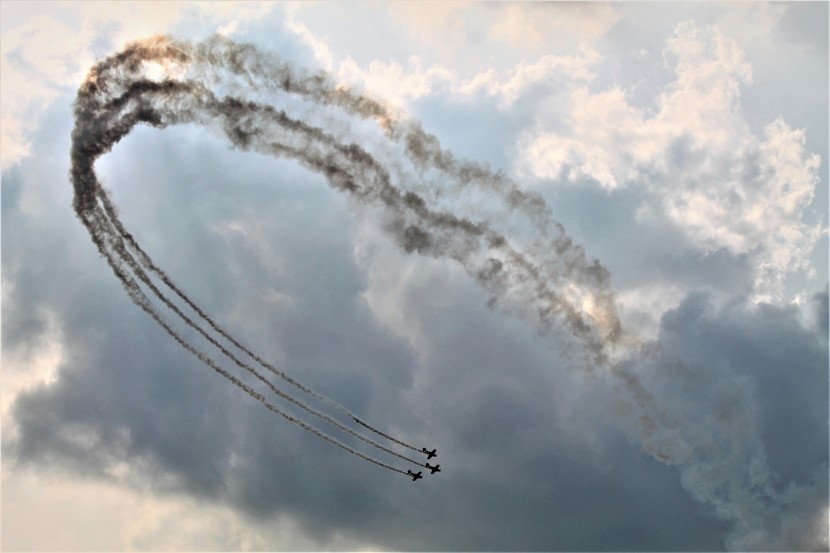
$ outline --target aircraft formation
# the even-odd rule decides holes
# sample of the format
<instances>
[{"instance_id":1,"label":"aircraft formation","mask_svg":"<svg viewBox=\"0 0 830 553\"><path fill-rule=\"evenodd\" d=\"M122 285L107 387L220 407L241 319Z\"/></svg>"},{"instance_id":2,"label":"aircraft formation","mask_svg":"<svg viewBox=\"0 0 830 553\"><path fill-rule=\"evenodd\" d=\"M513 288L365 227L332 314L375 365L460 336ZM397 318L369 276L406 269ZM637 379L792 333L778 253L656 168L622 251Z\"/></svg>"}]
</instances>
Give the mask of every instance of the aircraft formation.
<instances>
[{"instance_id":1,"label":"aircraft formation","mask_svg":"<svg viewBox=\"0 0 830 553\"><path fill-rule=\"evenodd\" d=\"M436 464L435 466L431 466L428 462L423 466L427 469L431 471L430 474L434 474L437 472L441 472L440 468L440 464ZM422 472L420 471L414 474L411 470L407 470L407 475L411 477L413 481L417 481L418 479L422 478ZM428 460L435 456L437 456L436 449L428 452L426 448L422 448L422 452L428 455Z\"/></svg>"}]
</instances>

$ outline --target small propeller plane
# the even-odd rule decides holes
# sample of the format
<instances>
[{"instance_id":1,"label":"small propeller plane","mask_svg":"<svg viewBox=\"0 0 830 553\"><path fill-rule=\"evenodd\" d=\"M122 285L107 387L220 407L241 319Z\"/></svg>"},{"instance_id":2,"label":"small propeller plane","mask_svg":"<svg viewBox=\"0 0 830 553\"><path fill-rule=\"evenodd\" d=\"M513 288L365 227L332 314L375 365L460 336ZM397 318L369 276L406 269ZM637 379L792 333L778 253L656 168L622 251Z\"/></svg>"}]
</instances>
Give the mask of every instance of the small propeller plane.
<instances>
[{"instance_id":1,"label":"small propeller plane","mask_svg":"<svg viewBox=\"0 0 830 553\"><path fill-rule=\"evenodd\" d=\"M412 473L411 470L407 470L407 474L412 477L413 481L415 481L418 479L422 478L422 476L421 471L420 471L416 473Z\"/></svg>"},{"instance_id":2,"label":"small propeller plane","mask_svg":"<svg viewBox=\"0 0 830 553\"><path fill-rule=\"evenodd\" d=\"M437 466L432 466L427 462L425 465L427 469L431 470L431 474L435 474L437 472L441 472L439 463L435 465Z\"/></svg>"},{"instance_id":3,"label":"small propeller plane","mask_svg":"<svg viewBox=\"0 0 830 553\"><path fill-rule=\"evenodd\" d=\"M428 451L425 447L421 449L423 453L427 454L428 458L429 459L430 459L435 456L437 456L436 449L431 450L433 451Z\"/></svg>"}]
</instances>

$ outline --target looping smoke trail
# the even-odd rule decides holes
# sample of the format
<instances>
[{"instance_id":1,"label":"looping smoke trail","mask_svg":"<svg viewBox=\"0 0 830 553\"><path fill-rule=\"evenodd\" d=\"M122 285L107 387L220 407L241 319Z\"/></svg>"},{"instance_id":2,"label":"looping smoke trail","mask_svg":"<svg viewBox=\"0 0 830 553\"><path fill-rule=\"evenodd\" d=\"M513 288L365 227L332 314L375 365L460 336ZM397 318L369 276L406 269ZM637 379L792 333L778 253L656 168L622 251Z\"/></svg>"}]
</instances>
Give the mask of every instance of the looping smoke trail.
<instances>
[{"instance_id":1,"label":"looping smoke trail","mask_svg":"<svg viewBox=\"0 0 830 553\"><path fill-rule=\"evenodd\" d=\"M262 366L312 397L327 402L367 429L408 448L420 451L368 425L338 404L317 394L259 358L213 322L150 258L121 223L107 194L94 175L93 163L141 122L160 128L191 121L223 132L235 147L275 156L290 157L325 177L334 188L348 192L353 198L384 207L386 228L403 250L456 260L494 298L517 299L543 327L564 323L581 341L594 364L604 365L621 332L608 283L608 272L595 261L588 261L581 247L574 245L559 223L550 221L547 205L539 198L521 191L511 181L475 165L458 161L415 123L397 120L379 103L332 85L324 75L306 76L257 52L254 48L215 38L198 46L157 37L131 46L93 67L76 100L71 174L75 190L74 208L100 248L105 234L118 257L105 255L118 276L126 274L119 264L123 263L170 309L236 364L266 384L274 392L316 416L374 446L413 463L421 464L376 444L282 392L249 365L239 360L178 308L152 282L144 269L154 274L217 333ZM551 244L551 253L540 257L538 266L488 223L473 221L429 208L424 196L395 187L387 169L362 147L291 117L275 107L229 96L220 97L207 85L233 90L237 85L222 80L230 75L242 79L244 86L293 94L323 105L335 106L351 115L375 120L390 140L400 142L415 168L440 170L460 188L474 183L502 196L511 207L524 213ZM163 80L147 79L147 67L154 62L165 70ZM568 291L580 286L596 308L591 314L583 311L584 297ZM136 297L133 285L123 281L135 301L146 310L146 299ZM408 183L406 175L395 175L401 183Z\"/></svg>"}]
</instances>

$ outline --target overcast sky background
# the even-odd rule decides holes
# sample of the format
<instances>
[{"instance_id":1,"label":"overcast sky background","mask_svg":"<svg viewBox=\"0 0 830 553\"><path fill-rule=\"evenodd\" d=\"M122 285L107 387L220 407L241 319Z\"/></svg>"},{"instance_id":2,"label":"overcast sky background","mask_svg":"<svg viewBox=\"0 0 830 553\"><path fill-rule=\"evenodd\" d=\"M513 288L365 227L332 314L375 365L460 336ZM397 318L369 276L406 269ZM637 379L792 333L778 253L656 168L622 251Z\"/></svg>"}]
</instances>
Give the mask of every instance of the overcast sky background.
<instances>
[{"instance_id":1,"label":"overcast sky background","mask_svg":"<svg viewBox=\"0 0 830 553\"><path fill-rule=\"evenodd\" d=\"M823 549L828 548L828 3L585 4L343 3L4 3L0 4L2 120L2 545L3 550L390 550L622 550ZM367 93L417 121L456 155L509 175L521 188L541 195L572 238L608 269L625 328L649 347L621 355L620 368L637 376L663 424L656 436L673 458L664 463L644 441L629 397L607 370L587 369L566 326L543 332L512 310L488 307L488 296L456 262L404 253L384 231L381 211L357 204L296 163L232 149L222 137L192 125L159 130L139 126L96 165L128 228L171 277L233 335L297 379L408 443L438 448L442 473L414 482L348 455L264 409L184 351L129 299L74 214L68 172L73 99L90 65L135 40L159 33L199 41L219 32ZM478 208L449 198L442 207L484 221L504 218L484 195ZM366 122L356 122L349 136L370 141Z\"/></svg>"}]
</instances>

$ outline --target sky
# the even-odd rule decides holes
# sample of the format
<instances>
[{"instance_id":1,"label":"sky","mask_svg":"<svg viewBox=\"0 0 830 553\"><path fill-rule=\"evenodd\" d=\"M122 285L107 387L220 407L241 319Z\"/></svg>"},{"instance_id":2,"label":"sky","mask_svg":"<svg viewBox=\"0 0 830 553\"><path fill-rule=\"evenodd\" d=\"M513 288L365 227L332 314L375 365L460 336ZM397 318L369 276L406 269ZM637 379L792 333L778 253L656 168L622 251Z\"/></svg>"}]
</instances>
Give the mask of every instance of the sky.
<instances>
[{"instance_id":1,"label":"sky","mask_svg":"<svg viewBox=\"0 0 830 553\"><path fill-rule=\"evenodd\" d=\"M828 550L828 3L358 3L0 2L0 176L2 196L2 549L7 551L480 550L602 551ZM139 296L121 283L113 267L141 276L122 250L93 242L122 224L163 273L221 328L271 366L327 399L316 400L259 366L271 384L349 429L339 429L280 396L210 344L141 282ZM78 159L94 161L97 201L112 200L116 216L78 204ZM106 114L102 105L139 81L185 83L169 98L154 89ZM425 463L424 455L367 431L344 411L415 449L436 447L442 471L434 475L393 453ZM90 68L140 40L147 62ZM294 424L218 373L217 366L280 411L315 430ZM122 123L127 128L93 155L84 146ZM211 357L207 365L176 341L170 332ZM424 472L417 483L389 468ZM193 312L167 288L179 312ZM168 48L188 55L171 61Z\"/></svg>"}]
</instances>

